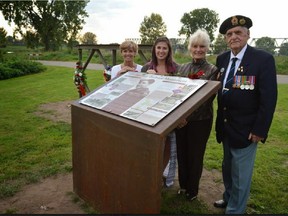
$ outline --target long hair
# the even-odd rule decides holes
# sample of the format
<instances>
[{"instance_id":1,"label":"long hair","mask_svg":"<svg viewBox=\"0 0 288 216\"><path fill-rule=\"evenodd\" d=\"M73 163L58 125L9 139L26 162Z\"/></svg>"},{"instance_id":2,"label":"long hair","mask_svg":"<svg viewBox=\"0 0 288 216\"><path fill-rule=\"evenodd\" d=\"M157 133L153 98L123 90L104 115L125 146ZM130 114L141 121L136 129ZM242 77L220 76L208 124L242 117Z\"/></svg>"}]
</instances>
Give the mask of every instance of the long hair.
<instances>
[{"instance_id":1,"label":"long hair","mask_svg":"<svg viewBox=\"0 0 288 216\"><path fill-rule=\"evenodd\" d=\"M148 69L155 69L158 64L157 58L156 55L156 47L159 42L164 42L167 44L169 51L168 49L168 54L165 61L167 70L168 73L172 73L176 72L176 64L173 60L172 51L172 47L170 42L168 38L164 36L156 39L153 45L152 50L152 58L150 64L150 68Z\"/></svg>"}]
</instances>

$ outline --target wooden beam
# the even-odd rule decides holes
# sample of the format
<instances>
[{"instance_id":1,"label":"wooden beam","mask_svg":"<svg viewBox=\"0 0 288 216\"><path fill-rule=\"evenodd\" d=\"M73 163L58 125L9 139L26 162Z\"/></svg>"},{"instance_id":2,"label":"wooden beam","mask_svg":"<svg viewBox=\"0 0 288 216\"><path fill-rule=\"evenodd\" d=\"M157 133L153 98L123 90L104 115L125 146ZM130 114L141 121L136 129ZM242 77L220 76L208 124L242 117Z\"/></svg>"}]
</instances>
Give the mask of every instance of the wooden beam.
<instances>
[{"instance_id":1,"label":"wooden beam","mask_svg":"<svg viewBox=\"0 0 288 216\"><path fill-rule=\"evenodd\" d=\"M146 56L144 54L142 50L138 50L138 53L143 61L146 62L148 62L148 60Z\"/></svg>"},{"instance_id":2,"label":"wooden beam","mask_svg":"<svg viewBox=\"0 0 288 216\"><path fill-rule=\"evenodd\" d=\"M117 57L116 53L116 49L113 49L112 52L112 64L115 65L116 65L116 57Z\"/></svg>"},{"instance_id":3,"label":"wooden beam","mask_svg":"<svg viewBox=\"0 0 288 216\"><path fill-rule=\"evenodd\" d=\"M82 49L80 47L78 50L78 60L81 61L82 61Z\"/></svg>"},{"instance_id":4,"label":"wooden beam","mask_svg":"<svg viewBox=\"0 0 288 216\"><path fill-rule=\"evenodd\" d=\"M92 49L88 58L83 67L83 70L84 72L87 67L89 63L95 52L95 51L96 50Z\"/></svg>"},{"instance_id":5,"label":"wooden beam","mask_svg":"<svg viewBox=\"0 0 288 216\"><path fill-rule=\"evenodd\" d=\"M107 63L104 58L100 50L101 49L97 49L95 50L99 56L101 60L103 65L104 65L105 69L107 67Z\"/></svg>"}]
</instances>

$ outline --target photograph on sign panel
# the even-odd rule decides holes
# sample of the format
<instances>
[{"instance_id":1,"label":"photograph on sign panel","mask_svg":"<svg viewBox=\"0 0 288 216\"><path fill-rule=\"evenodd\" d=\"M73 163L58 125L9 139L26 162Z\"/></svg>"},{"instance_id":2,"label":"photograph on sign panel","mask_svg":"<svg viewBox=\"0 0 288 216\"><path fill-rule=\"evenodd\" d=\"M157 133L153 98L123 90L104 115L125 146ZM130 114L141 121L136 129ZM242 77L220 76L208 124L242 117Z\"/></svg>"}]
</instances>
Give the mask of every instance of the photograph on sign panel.
<instances>
[{"instance_id":1,"label":"photograph on sign panel","mask_svg":"<svg viewBox=\"0 0 288 216\"><path fill-rule=\"evenodd\" d=\"M155 125L184 101L204 85L208 81L204 80L193 80L185 77L165 76L143 73L128 72L119 77L116 78L105 84L94 92L82 99L79 103L86 105L136 121L153 126Z\"/></svg>"}]
</instances>

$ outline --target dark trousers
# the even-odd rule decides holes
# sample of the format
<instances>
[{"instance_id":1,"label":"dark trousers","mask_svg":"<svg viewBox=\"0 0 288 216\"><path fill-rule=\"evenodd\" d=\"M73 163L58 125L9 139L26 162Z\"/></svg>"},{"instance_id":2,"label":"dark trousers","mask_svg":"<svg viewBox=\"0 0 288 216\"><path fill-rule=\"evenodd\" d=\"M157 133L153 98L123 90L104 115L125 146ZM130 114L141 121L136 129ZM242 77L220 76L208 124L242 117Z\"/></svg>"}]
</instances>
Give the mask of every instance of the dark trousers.
<instances>
[{"instance_id":1,"label":"dark trousers","mask_svg":"<svg viewBox=\"0 0 288 216\"><path fill-rule=\"evenodd\" d=\"M203 164L203 160L207 142L212 128L213 118L205 120L195 121L190 121L187 125L180 129L176 129L177 156L178 164L178 172L179 184L181 189L186 189L186 191L190 196L194 196L198 195L199 183L202 174Z\"/></svg>"}]
</instances>

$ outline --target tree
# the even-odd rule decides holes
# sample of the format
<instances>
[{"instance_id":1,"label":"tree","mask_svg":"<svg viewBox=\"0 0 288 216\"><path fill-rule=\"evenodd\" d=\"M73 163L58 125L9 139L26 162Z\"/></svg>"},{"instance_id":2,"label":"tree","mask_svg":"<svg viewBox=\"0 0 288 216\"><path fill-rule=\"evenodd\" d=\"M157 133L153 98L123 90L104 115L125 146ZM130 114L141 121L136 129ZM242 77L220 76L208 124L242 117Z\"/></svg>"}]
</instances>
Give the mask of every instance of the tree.
<instances>
[{"instance_id":1,"label":"tree","mask_svg":"<svg viewBox=\"0 0 288 216\"><path fill-rule=\"evenodd\" d=\"M32 0L28 1L2 1L0 4L0 9L5 19L9 23L14 22L16 26L15 32L20 33L23 37L27 31L32 32L40 39L40 43L43 45L45 50L57 50L64 41L68 42L70 38L75 38L78 32L81 30L84 23L84 18L88 16L88 15L84 9L89 1L87 0L76 0L72 1L64 0L49 0L45 1L41 0Z\"/></svg>"},{"instance_id":2,"label":"tree","mask_svg":"<svg viewBox=\"0 0 288 216\"><path fill-rule=\"evenodd\" d=\"M220 34L219 33L213 45L213 54L219 54L227 50L227 45L225 41L224 35Z\"/></svg>"},{"instance_id":3,"label":"tree","mask_svg":"<svg viewBox=\"0 0 288 216\"><path fill-rule=\"evenodd\" d=\"M9 35L9 36L6 37L7 43L9 45L13 45L14 41L14 38L13 37Z\"/></svg>"},{"instance_id":4,"label":"tree","mask_svg":"<svg viewBox=\"0 0 288 216\"><path fill-rule=\"evenodd\" d=\"M262 49L272 54L276 53L275 52L276 47L275 42L276 44L275 39L268 37L261 37L263 38L259 38L255 43L255 46L260 49Z\"/></svg>"},{"instance_id":5,"label":"tree","mask_svg":"<svg viewBox=\"0 0 288 216\"><path fill-rule=\"evenodd\" d=\"M196 9L188 13L184 13L184 14L180 21L184 24L183 25L179 31L179 36L184 35L186 35L186 38L189 38L191 34L193 34L196 30L200 29L198 28L205 29L208 33L212 42L214 40L214 36L213 34L219 22L218 14L214 11L207 8L203 8L201 9Z\"/></svg>"},{"instance_id":6,"label":"tree","mask_svg":"<svg viewBox=\"0 0 288 216\"><path fill-rule=\"evenodd\" d=\"M150 17L146 16L144 18L143 22L141 23L139 31L141 39L141 43L144 44L153 44L156 39L161 36L164 36L166 33L167 29L166 25L163 21L161 15L154 13L152 13Z\"/></svg>"},{"instance_id":7,"label":"tree","mask_svg":"<svg viewBox=\"0 0 288 216\"><path fill-rule=\"evenodd\" d=\"M286 42L287 43L282 43L279 50L279 55L286 55L287 57L288 53L288 43Z\"/></svg>"},{"instance_id":8,"label":"tree","mask_svg":"<svg viewBox=\"0 0 288 216\"><path fill-rule=\"evenodd\" d=\"M38 48L40 45L40 41L39 34L38 34L35 32L30 31L26 31L26 32L23 36L23 38L25 42L27 47L33 49Z\"/></svg>"},{"instance_id":9,"label":"tree","mask_svg":"<svg viewBox=\"0 0 288 216\"><path fill-rule=\"evenodd\" d=\"M0 48L2 47L6 47L7 43L6 37L7 33L5 29L1 27L0 28ZM3 57L4 55L1 49L0 50L0 62L3 62L4 61L4 57Z\"/></svg>"},{"instance_id":10,"label":"tree","mask_svg":"<svg viewBox=\"0 0 288 216\"><path fill-rule=\"evenodd\" d=\"M86 32L82 37L81 40L80 38L81 43L86 44L97 44L97 37L94 33L90 32Z\"/></svg>"},{"instance_id":11,"label":"tree","mask_svg":"<svg viewBox=\"0 0 288 216\"><path fill-rule=\"evenodd\" d=\"M4 28L0 27L0 47L6 47L7 43L6 36L7 36L7 32Z\"/></svg>"}]
</instances>

